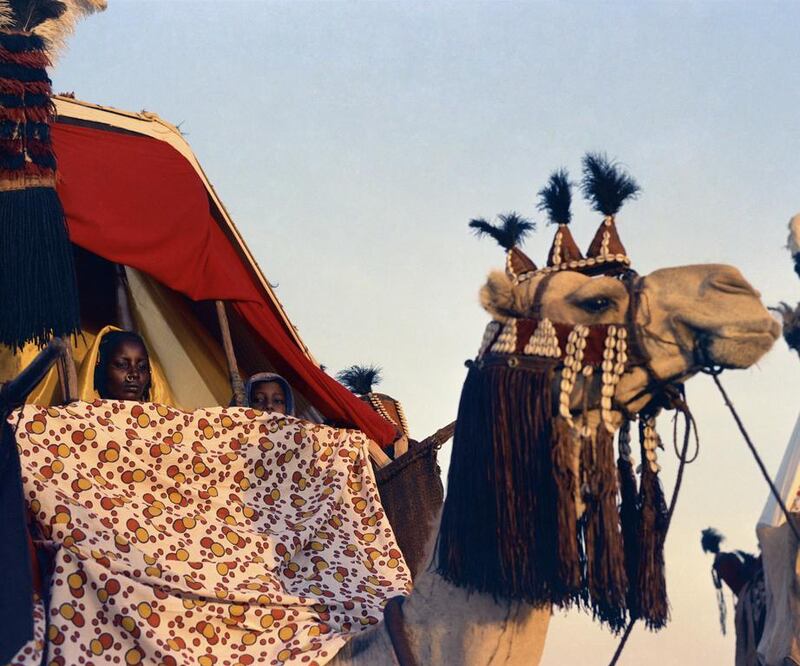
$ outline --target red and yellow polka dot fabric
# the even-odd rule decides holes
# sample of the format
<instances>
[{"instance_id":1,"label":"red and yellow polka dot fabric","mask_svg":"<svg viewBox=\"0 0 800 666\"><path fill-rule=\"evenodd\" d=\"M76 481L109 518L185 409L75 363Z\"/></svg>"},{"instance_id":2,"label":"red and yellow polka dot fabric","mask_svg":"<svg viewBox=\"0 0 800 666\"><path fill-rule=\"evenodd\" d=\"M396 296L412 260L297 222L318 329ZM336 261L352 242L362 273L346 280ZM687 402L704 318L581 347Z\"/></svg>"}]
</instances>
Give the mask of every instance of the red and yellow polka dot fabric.
<instances>
[{"instance_id":1,"label":"red and yellow polka dot fabric","mask_svg":"<svg viewBox=\"0 0 800 666\"><path fill-rule=\"evenodd\" d=\"M33 519L34 542L52 560L46 638L23 650L17 663L34 664L44 648L47 663L56 666L109 663L220 666L255 664L325 664L350 637L378 622L387 599L409 591L411 579L381 505L366 454L366 439L362 433L335 429L242 408L219 408L185 412L156 404L98 401L53 408L27 406L12 416L21 457L25 497Z\"/></svg>"}]
</instances>

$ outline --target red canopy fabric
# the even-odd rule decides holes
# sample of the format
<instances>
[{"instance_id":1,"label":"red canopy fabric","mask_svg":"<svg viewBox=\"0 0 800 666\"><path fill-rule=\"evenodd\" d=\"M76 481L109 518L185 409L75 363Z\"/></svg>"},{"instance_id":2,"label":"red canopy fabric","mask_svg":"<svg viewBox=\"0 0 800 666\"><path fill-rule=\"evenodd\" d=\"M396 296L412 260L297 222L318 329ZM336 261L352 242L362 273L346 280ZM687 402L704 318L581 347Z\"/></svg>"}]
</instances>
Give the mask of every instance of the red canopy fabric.
<instances>
[{"instance_id":1,"label":"red canopy fabric","mask_svg":"<svg viewBox=\"0 0 800 666\"><path fill-rule=\"evenodd\" d=\"M72 242L108 260L134 267L193 300L218 299L232 301L235 309L257 333L278 370L327 417L343 424L353 424L381 445L388 445L395 437L394 427L310 361L289 334L276 306L265 296L249 264L245 262L213 216L206 187L190 163L170 145L153 138L57 122L52 131L59 175L58 189L65 211Z\"/></svg>"}]
</instances>

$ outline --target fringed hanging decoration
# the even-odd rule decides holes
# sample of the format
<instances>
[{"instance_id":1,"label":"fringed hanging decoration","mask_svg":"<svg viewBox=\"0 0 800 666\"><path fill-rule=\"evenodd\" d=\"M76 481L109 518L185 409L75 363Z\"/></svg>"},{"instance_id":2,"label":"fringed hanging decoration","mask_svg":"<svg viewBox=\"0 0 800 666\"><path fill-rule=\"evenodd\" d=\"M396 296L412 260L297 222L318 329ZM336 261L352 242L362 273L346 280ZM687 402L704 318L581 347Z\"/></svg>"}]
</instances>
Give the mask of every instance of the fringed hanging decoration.
<instances>
[{"instance_id":1,"label":"fringed hanging decoration","mask_svg":"<svg viewBox=\"0 0 800 666\"><path fill-rule=\"evenodd\" d=\"M631 617L639 617L636 603L637 597L633 592L638 576L639 548L638 533L639 514L638 505L638 492L633 460L631 456L631 420L624 419L619 430L618 439L618 457L617 464L618 480L620 491L620 505L619 509L620 523L625 554L625 568L629 583L628 602L628 609Z\"/></svg>"},{"instance_id":2,"label":"fringed hanging decoration","mask_svg":"<svg viewBox=\"0 0 800 666\"><path fill-rule=\"evenodd\" d=\"M56 163L49 130L55 111L50 98L51 84L46 69L48 61L44 40L29 31L41 22L59 17L66 7L58 2L12 2L15 17L24 17L15 22L7 17L0 35L0 268L0 342L17 350L30 341L42 346L53 336L67 337L77 332L80 326L78 300L72 250L67 233L64 212L56 190Z\"/></svg>"},{"instance_id":3,"label":"fringed hanging decoration","mask_svg":"<svg viewBox=\"0 0 800 666\"><path fill-rule=\"evenodd\" d=\"M662 487L658 475L657 449L659 445L659 439L655 429L655 415L640 418L641 464L639 540L640 553L635 592L638 615L650 630L658 630L665 626L669 618L669 607L666 588L664 557L664 545L668 523L667 508Z\"/></svg>"},{"instance_id":4,"label":"fringed hanging decoration","mask_svg":"<svg viewBox=\"0 0 800 666\"><path fill-rule=\"evenodd\" d=\"M585 605L592 610L594 617L607 624L615 632L623 630L627 617L627 599L628 583L625 566L625 555L617 503L618 486L614 456L613 435L601 425L594 432L581 430L581 455L582 493L585 509L580 522L583 537L586 565Z\"/></svg>"},{"instance_id":5,"label":"fringed hanging decoration","mask_svg":"<svg viewBox=\"0 0 800 666\"><path fill-rule=\"evenodd\" d=\"M532 359L526 367L509 366L505 359L497 361L477 360L470 368L461 395L448 482L448 498L443 513L438 542L438 567L444 578L464 588L537 605L562 604L575 597L576 590L567 588L560 576L558 532L554 520L559 508L550 447L552 436L551 387L556 360Z\"/></svg>"}]
</instances>

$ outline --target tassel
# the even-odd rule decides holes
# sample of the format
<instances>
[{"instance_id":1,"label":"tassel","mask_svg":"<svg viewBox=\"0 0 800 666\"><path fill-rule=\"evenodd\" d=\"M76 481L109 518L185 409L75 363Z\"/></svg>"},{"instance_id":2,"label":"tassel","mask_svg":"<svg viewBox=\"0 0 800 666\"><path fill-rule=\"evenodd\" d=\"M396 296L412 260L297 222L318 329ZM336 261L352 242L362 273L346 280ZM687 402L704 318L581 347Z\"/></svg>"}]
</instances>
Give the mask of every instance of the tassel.
<instances>
[{"instance_id":1,"label":"tassel","mask_svg":"<svg viewBox=\"0 0 800 666\"><path fill-rule=\"evenodd\" d=\"M556 417L553 431L554 438L552 452L554 474L558 501L557 516L559 577L564 587L563 596L571 602L580 600L582 583L582 556L578 540L577 513L577 480L574 467L576 452L575 430L561 417Z\"/></svg>"},{"instance_id":2,"label":"tassel","mask_svg":"<svg viewBox=\"0 0 800 666\"><path fill-rule=\"evenodd\" d=\"M607 624L615 633L624 629L627 617L626 600L628 585L625 567L625 555L617 505L617 471L614 464L613 435L601 424L594 435L590 432L583 432L581 438L581 460L584 500L586 507L581 523L585 548L586 570L586 605L592 609L594 617Z\"/></svg>"},{"instance_id":3,"label":"tassel","mask_svg":"<svg viewBox=\"0 0 800 666\"><path fill-rule=\"evenodd\" d=\"M80 327L78 298L72 249L68 236L64 212L56 191L55 159L50 138L50 124L54 112L50 98L51 84L46 71L48 61L42 38L28 33L0 32L0 104L3 108L0 124L3 138L0 142L0 297L3 309L0 318L0 342L16 350L31 341L42 347L52 336L67 337L78 332Z\"/></svg>"},{"instance_id":4,"label":"tassel","mask_svg":"<svg viewBox=\"0 0 800 666\"><path fill-rule=\"evenodd\" d=\"M443 512L438 541L438 571L447 580L465 589L491 594L497 598L520 600L533 605L568 604L574 593L574 580L562 581L558 519L562 498L555 480L552 447L552 385L554 361L545 359L530 368L509 367L504 359L500 362L483 362L472 364L465 381L459 406L452 459L448 477L448 494Z\"/></svg>"},{"instance_id":5,"label":"tassel","mask_svg":"<svg viewBox=\"0 0 800 666\"><path fill-rule=\"evenodd\" d=\"M657 475L658 467L654 455L657 438L654 431L655 417L640 420L640 436L642 447L642 458L640 496L639 544L640 554L636 585L636 607L639 614L649 629L656 630L663 628L669 619L669 607L666 589L664 557L664 547L667 525L667 508L661 484Z\"/></svg>"},{"instance_id":6,"label":"tassel","mask_svg":"<svg viewBox=\"0 0 800 666\"><path fill-rule=\"evenodd\" d=\"M639 559L638 526L639 521L638 492L630 446L630 420L625 419L620 427L618 439L619 456L617 462L618 481L620 489L620 520L625 556L625 568L629 583L628 602L628 607L631 618L639 617L636 602L636 595L632 593L638 576L637 572Z\"/></svg>"}]
</instances>

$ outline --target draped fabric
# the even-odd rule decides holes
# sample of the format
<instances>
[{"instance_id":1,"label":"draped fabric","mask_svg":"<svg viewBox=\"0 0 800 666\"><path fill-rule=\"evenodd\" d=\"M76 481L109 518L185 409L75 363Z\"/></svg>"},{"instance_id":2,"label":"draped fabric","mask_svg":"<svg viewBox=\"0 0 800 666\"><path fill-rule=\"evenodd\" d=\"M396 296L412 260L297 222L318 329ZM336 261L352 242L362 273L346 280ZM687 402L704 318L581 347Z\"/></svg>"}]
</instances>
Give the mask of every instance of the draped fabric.
<instances>
[{"instance_id":1,"label":"draped fabric","mask_svg":"<svg viewBox=\"0 0 800 666\"><path fill-rule=\"evenodd\" d=\"M325 416L339 423L354 424L379 443L388 446L396 436L392 426L309 360L293 338L275 303L270 300L258 283L252 267L224 231L211 206L205 185L192 165L179 152L165 142L148 137L56 122L53 127L53 142L59 165L58 191L64 206L72 242L104 258L137 269L194 300L232 300L235 310L254 331L279 372Z\"/></svg>"},{"instance_id":2,"label":"draped fabric","mask_svg":"<svg viewBox=\"0 0 800 666\"><path fill-rule=\"evenodd\" d=\"M790 663L800 665L800 546L775 498L769 493L756 530L762 555L766 596L766 617L763 633L758 648L758 655L765 666L783 666ZM775 485L796 526L800 529L800 417L797 422L788 443L778 472L774 480Z\"/></svg>"},{"instance_id":3,"label":"draped fabric","mask_svg":"<svg viewBox=\"0 0 800 666\"><path fill-rule=\"evenodd\" d=\"M48 663L202 664L325 664L348 638L378 622L387 599L410 590L410 576L381 505L367 457L368 440L361 432L338 430L279 415L242 408L218 408L184 412L158 404L96 400L58 408L27 405L9 418L18 436L24 493L33 521L33 541L51 564L44 584L49 595L47 641L30 644L15 664L38 664L43 648Z\"/></svg>"}]
</instances>

